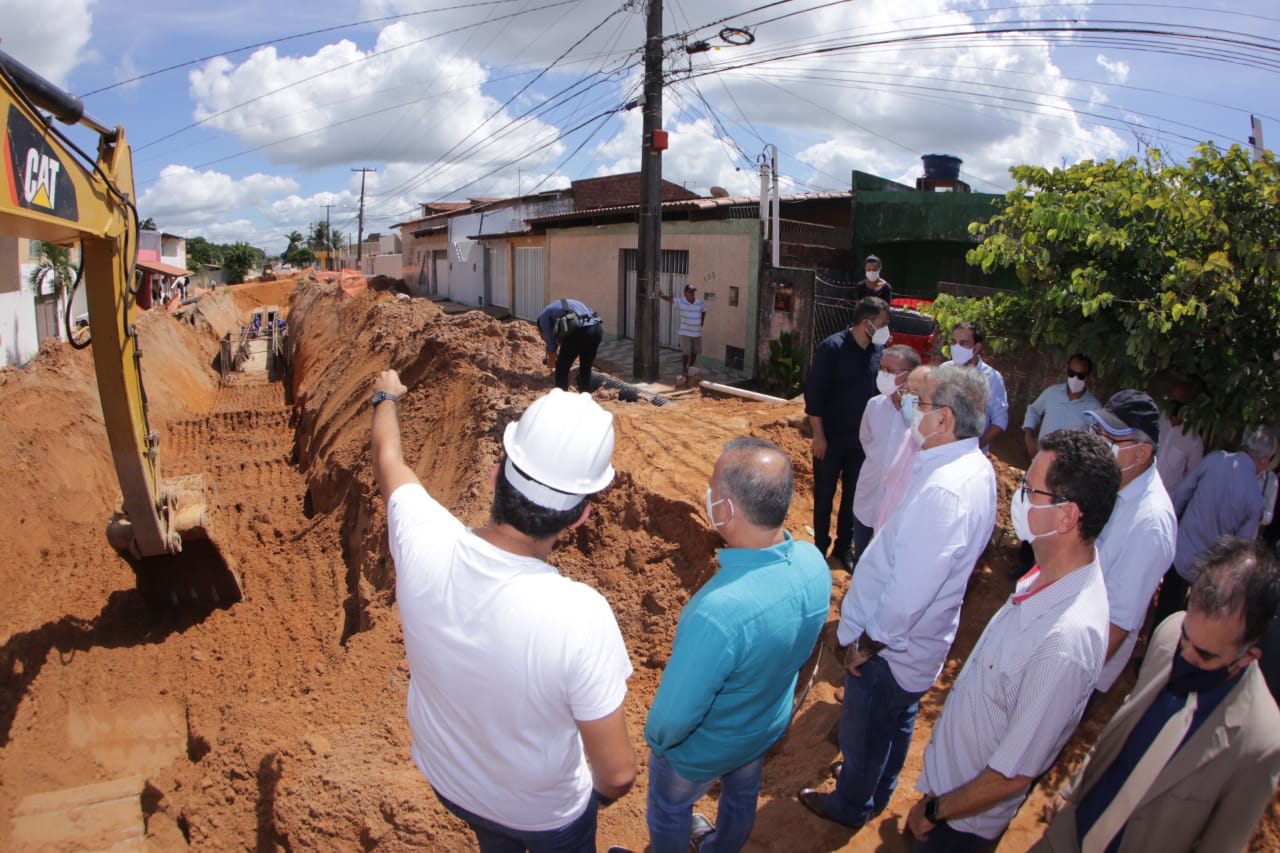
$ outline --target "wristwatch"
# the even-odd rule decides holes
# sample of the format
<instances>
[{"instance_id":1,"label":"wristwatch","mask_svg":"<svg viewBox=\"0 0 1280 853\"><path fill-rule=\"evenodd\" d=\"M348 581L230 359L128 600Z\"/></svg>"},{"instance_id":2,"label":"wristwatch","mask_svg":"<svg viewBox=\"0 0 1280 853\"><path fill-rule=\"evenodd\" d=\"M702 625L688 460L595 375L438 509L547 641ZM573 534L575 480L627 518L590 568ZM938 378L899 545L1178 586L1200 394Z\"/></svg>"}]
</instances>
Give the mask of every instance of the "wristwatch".
<instances>
[{"instance_id":1,"label":"wristwatch","mask_svg":"<svg viewBox=\"0 0 1280 853\"><path fill-rule=\"evenodd\" d=\"M940 798L936 796L929 798L925 803L923 812L925 818L932 824L936 825L944 822L939 818L938 813Z\"/></svg>"},{"instance_id":2,"label":"wristwatch","mask_svg":"<svg viewBox=\"0 0 1280 853\"><path fill-rule=\"evenodd\" d=\"M384 391L377 391L372 395L371 402L371 406L374 407L385 401L390 401L394 402L398 400L398 396Z\"/></svg>"}]
</instances>

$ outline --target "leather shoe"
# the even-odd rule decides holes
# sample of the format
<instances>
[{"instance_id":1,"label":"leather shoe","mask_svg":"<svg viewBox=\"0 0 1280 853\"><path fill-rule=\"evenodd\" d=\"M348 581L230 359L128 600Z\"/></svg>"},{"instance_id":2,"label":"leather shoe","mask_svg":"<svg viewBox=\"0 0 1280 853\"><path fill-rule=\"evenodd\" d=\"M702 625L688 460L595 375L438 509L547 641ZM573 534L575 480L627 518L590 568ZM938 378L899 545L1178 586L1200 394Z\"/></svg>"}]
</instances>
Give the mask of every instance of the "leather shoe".
<instances>
[{"instance_id":1,"label":"leather shoe","mask_svg":"<svg viewBox=\"0 0 1280 853\"><path fill-rule=\"evenodd\" d=\"M829 767L830 774L833 779L838 779L843 769L844 760L835 760Z\"/></svg>"},{"instance_id":2,"label":"leather shoe","mask_svg":"<svg viewBox=\"0 0 1280 853\"><path fill-rule=\"evenodd\" d=\"M713 823L703 815L695 813L692 818L690 839L691 849L694 853L699 850L702 842L706 836L714 832L715 828Z\"/></svg>"},{"instance_id":3,"label":"leather shoe","mask_svg":"<svg viewBox=\"0 0 1280 853\"><path fill-rule=\"evenodd\" d=\"M856 563L852 549L847 549L840 556L841 565L847 573L852 574Z\"/></svg>"},{"instance_id":4,"label":"leather shoe","mask_svg":"<svg viewBox=\"0 0 1280 853\"><path fill-rule=\"evenodd\" d=\"M798 792L797 798L802 805L812 813L825 820L834 821L828 814L825 807L827 794L811 788L804 788Z\"/></svg>"}]
</instances>

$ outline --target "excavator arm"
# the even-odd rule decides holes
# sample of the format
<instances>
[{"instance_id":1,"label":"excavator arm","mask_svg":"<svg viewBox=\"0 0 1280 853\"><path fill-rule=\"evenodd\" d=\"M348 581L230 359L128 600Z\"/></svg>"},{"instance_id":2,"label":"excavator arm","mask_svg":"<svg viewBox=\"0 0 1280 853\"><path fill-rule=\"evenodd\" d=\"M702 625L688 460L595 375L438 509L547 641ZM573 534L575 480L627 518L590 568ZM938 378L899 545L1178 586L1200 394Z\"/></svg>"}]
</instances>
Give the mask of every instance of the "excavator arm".
<instances>
[{"instance_id":1,"label":"excavator arm","mask_svg":"<svg viewBox=\"0 0 1280 853\"><path fill-rule=\"evenodd\" d=\"M80 243L97 381L109 442L123 497L123 510L107 525L110 542L131 558L150 604L211 595L215 602L227 605L241 596L238 574L224 562L208 578L190 583L182 575L181 565L168 558L183 551L184 540L209 540L203 477L178 478L166 484L159 471L158 436L148 422L136 320L140 296L134 284L138 226L131 154L123 126L111 129L84 113L80 99L61 90L0 50L0 124L4 146L0 195L0 233L60 244ZM40 111L45 110L64 123L85 125L99 134L98 150L91 160Z\"/></svg>"}]
</instances>

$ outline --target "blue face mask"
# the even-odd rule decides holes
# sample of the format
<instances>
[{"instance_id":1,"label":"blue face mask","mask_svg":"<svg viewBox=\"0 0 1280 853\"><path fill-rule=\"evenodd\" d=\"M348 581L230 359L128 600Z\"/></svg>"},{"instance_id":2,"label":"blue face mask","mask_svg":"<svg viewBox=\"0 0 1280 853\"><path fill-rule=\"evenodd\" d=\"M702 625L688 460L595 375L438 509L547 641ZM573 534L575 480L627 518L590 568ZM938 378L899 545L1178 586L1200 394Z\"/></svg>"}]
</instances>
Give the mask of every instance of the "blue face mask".
<instances>
[{"instance_id":1,"label":"blue face mask","mask_svg":"<svg viewBox=\"0 0 1280 853\"><path fill-rule=\"evenodd\" d=\"M1231 668L1235 661L1217 669L1207 670L1186 661L1179 652L1175 652L1172 662L1170 675L1167 686L1174 695L1185 696L1192 692L1198 693L1212 690L1228 682L1233 676Z\"/></svg>"},{"instance_id":2,"label":"blue face mask","mask_svg":"<svg viewBox=\"0 0 1280 853\"><path fill-rule=\"evenodd\" d=\"M912 423L918 400L918 396L914 394L904 392L901 397L901 413L908 426Z\"/></svg>"}]
</instances>

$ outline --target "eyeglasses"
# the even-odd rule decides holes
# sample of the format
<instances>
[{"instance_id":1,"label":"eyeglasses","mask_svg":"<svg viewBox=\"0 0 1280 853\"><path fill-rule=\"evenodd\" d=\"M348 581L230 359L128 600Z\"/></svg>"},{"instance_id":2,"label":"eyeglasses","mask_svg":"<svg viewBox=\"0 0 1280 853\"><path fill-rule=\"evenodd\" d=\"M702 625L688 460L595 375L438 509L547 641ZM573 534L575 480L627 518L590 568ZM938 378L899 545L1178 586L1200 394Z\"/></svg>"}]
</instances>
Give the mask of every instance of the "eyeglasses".
<instances>
[{"instance_id":1,"label":"eyeglasses","mask_svg":"<svg viewBox=\"0 0 1280 853\"><path fill-rule=\"evenodd\" d=\"M1067 373L1068 377L1073 378L1083 379L1087 379L1089 375L1089 371L1080 372L1072 370L1068 368Z\"/></svg>"},{"instance_id":2,"label":"eyeglasses","mask_svg":"<svg viewBox=\"0 0 1280 853\"><path fill-rule=\"evenodd\" d=\"M1029 501L1029 493L1043 495L1048 497L1056 503L1061 503L1068 502L1068 499L1051 492L1035 488L1028 486L1025 475L1021 483L1021 488L1023 499Z\"/></svg>"},{"instance_id":3,"label":"eyeglasses","mask_svg":"<svg viewBox=\"0 0 1280 853\"><path fill-rule=\"evenodd\" d=\"M905 374L910 372L912 368L892 369L885 367L881 367L880 370L887 373L897 376Z\"/></svg>"},{"instance_id":4,"label":"eyeglasses","mask_svg":"<svg viewBox=\"0 0 1280 853\"><path fill-rule=\"evenodd\" d=\"M939 404L917 400L916 404L917 408L922 407L930 409L947 408L949 407L944 404Z\"/></svg>"}]
</instances>

